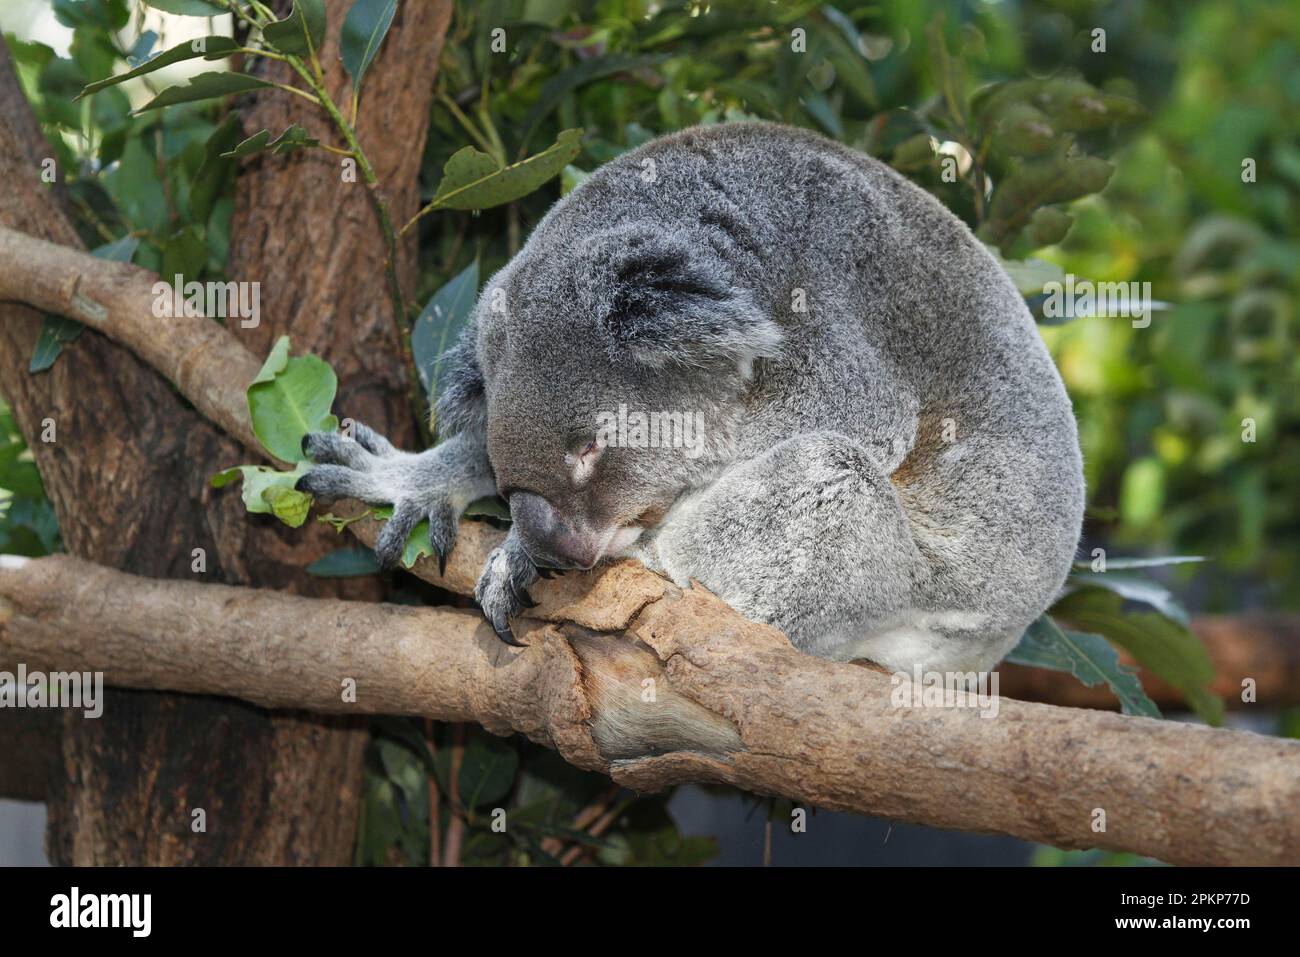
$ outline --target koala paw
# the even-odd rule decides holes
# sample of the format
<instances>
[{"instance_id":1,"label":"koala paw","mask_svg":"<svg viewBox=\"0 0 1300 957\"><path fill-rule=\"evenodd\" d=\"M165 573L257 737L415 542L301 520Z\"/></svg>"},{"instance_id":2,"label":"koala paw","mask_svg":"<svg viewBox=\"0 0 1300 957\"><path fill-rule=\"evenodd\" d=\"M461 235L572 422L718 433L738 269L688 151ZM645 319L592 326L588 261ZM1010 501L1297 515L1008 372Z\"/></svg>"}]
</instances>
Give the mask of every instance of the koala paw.
<instances>
[{"instance_id":1,"label":"koala paw","mask_svg":"<svg viewBox=\"0 0 1300 957\"><path fill-rule=\"evenodd\" d=\"M475 596L485 616L500 639L507 644L522 648L524 644L516 640L510 627L509 620L523 610L536 605L525 589L539 578L538 571L512 534L504 543L490 554L475 590Z\"/></svg>"},{"instance_id":2,"label":"koala paw","mask_svg":"<svg viewBox=\"0 0 1300 957\"><path fill-rule=\"evenodd\" d=\"M372 505L392 504L393 513L380 532L374 550L381 567L388 569L396 566L403 556L408 536L421 519L428 519L431 543L439 559L440 574L445 572L446 560L455 543L459 513L453 506L449 491L430 475L428 455L416 455L399 451L385 438L364 425L356 423L351 437L336 433L314 432L304 437L303 450L315 463L296 483L296 488L325 499L356 498Z\"/></svg>"}]
</instances>

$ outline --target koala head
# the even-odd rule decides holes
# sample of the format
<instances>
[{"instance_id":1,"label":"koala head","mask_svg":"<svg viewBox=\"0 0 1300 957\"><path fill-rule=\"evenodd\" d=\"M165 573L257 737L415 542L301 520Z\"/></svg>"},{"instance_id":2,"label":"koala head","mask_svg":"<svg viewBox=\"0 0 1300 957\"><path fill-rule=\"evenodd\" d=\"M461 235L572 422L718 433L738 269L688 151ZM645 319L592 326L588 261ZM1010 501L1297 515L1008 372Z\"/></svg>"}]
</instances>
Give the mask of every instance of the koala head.
<instances>
[{"instance_id":1,"label":"koala head","mask_svg":"<svg viewBox=\"0 0 1300 957\"><path fill-rule=\"evenodd\" d=\"M780 330L733 281L732 272L707 241L642 224L609 227L584 236L569 230L539 230L521 254L487 284L478 306L476 354L485 393L487 446L500 491L510 503L513 521L531 558L541 567L586 568L633 543L643 529L657 522L680 494L726 462L754 362L778 354Z\"/></svg>"}]
</instances>

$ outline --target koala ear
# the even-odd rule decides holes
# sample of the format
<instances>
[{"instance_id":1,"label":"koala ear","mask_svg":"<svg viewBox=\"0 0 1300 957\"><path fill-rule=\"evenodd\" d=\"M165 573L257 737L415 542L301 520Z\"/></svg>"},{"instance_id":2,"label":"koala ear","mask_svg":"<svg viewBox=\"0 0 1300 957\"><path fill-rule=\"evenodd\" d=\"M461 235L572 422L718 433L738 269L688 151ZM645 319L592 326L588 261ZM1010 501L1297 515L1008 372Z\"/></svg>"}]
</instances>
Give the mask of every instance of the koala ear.
<instances>
[{"instance_id":1,"label":"koala ear","mask_svg":"<svg viewBox=\"0 0 1300 957\"><path fill-rule=\"evenodd\" d=\"M701 366L720 361L737 365L747 376L754 360L778 354L781 329L758 309L747 294L734 285L732 271L704 238L672 235L653 227L635 225L608 230L591 238L580 252L578 300L594 319L612 360L628 356L655 369L674 364Z\"/></svg>"}]
</instances>

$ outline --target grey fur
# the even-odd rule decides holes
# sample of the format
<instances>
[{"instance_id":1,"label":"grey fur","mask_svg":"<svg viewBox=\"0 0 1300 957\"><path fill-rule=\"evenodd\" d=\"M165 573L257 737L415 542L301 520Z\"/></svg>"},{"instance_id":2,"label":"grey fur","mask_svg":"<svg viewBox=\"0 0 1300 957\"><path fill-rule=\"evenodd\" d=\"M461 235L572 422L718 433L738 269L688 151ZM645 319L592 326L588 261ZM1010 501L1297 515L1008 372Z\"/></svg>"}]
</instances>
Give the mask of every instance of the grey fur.
<instances>
[{"instance_id":1,"label":"grey fur","mask_svg":"<svg viewBox=\"0 0 1300 957\"><path fill-rule=\"evenodd\" d=\"M519 254L487 283L470 329L448 361L438 423L456 437L416 457L397 452L348 458L313 438L313 453L329 464L309 472L305 487L397 504L398 515L423 515L440 503L464 503L494 483L507 498L548 503L545 518L516 523L506 547L488 563L478 595L500 633L556 539L623 550L682 584L698 580L746 614L782 628L800 649L830 658L869 657L891 668L962 671L992 667L1059 592L1077 546L1084 501L1082 465L1070 402L1021 297L988 251L938 202L885 165L808 132L764 124L695 127L651 142L604 166L549 212ZM705 426L703 449L592 447L598 416L619 408L697 414Z\"/></svg>"}]
</instances>

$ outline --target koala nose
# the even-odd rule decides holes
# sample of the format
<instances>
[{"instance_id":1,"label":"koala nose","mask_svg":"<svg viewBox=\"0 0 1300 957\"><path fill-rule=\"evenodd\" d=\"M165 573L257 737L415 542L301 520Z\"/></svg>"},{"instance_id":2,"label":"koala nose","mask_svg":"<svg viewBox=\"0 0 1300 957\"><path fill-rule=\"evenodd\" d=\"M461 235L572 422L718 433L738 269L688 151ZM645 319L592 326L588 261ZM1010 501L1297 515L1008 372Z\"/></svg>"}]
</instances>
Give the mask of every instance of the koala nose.
<instances>
[{"instance_id":1,"label":"koala nose","mask_svg":"<svg viewBox=\"0 0 1300 957\"><path fill-rule=\"evenodd\" d=\"M515 492L510 497L509 504L513 523L530 558L537 566L565 569L590 569L600 558L600 544L594 535L582 531L569 522L543 497L529 492Z\"/></svg>"}]
</instances>

